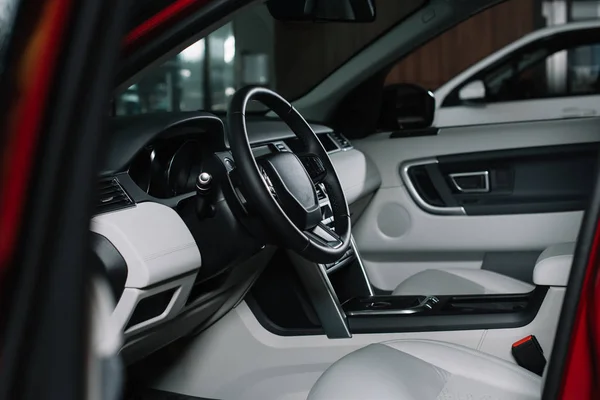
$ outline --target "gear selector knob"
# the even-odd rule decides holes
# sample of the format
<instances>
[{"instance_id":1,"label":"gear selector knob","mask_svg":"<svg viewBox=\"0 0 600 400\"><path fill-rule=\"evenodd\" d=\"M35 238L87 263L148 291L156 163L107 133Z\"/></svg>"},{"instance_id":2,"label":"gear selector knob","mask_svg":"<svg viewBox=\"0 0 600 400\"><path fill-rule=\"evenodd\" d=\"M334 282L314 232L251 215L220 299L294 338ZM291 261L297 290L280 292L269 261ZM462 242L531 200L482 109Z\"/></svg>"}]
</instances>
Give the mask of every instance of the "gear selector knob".
<instances>
[{"instance_id":1,"label":"gear selector knob","mask_svg":"<svg viewBox=\"0 0 600 400\"><path fill-rule=\"evenodd\" d=\"M198 175L196 182L196 187L198 191L202 191L204 192L211 189L210 188L212 180L212 176L208 173L207 172L203 172Z\"/></svg>"},{"instance_id":2,"label":"gear selector knob","mask_svg":"<svg viewBox=\"0 0 600 400\"><path fill-rule=\"evenodd\" d=\"M213 211L210 194L212 187L212 175L206 172L201 172L198 176L196 180L196 208L197 216L201 219L211 215Z\"/></svg>"}]
</instances>

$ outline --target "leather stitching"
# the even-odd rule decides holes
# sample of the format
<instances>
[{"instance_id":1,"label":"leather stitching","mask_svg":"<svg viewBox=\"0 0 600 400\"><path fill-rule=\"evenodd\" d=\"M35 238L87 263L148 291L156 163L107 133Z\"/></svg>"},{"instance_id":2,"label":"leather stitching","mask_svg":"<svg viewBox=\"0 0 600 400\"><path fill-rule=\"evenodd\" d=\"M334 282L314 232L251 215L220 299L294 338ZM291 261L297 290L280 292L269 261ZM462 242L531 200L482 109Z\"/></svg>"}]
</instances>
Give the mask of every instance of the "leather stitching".
<instances>
[{"instance_id":1,"label":"leather stitching","mask_svg":"<svg viewBox=\"0 0 600 400\"><path fill-rule=\"evenodd\" d=\"M170 248L157 252L148 255L143 258L146 261L150 261L164 256L173 253L190 248L196 246L195 242L185 244L181 245Z\"/></svg>"}]
</instances>

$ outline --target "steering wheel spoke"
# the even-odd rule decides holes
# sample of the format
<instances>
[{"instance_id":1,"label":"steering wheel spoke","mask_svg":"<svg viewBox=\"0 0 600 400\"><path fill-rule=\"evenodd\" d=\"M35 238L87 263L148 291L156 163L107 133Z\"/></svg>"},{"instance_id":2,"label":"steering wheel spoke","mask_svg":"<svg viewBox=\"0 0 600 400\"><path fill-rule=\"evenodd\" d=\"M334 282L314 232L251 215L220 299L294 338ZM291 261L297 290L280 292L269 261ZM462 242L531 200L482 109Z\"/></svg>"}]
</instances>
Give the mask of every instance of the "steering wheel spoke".
<instances>
[{"instance_id":1,"label":"steering wheel spoke","mask_svg":"<svg viewBox=\"0 0 600 400\"><path fill-rule=\"evenodd\" d=\"M324 180L327 175L327 171L322 160L318 155L311 153L297 155L311 179L314 184L316 185L320 183Z\"/></svg>"},{"instance_id":2,"label":"steering wheel spoke","mask_svg":"<svg viewBox=\"0 0 600 400\"><path fill-rule=\"evenodd\" d=\"M339 235L337 235L333 229L322 223L319 223L317 226L309 230L304 231L305 234L314 240L316 240L325 245L329 247L334 249L339 247L343 245L343 242Z\"/></svg>"}]
</instances>

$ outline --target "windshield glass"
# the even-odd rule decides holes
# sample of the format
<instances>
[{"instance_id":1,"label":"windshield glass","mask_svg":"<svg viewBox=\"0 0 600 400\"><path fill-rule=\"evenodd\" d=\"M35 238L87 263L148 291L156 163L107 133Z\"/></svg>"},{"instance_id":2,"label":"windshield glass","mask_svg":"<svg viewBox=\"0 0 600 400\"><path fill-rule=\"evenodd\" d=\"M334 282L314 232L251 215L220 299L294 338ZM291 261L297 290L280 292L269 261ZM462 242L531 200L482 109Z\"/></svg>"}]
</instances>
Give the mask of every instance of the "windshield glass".
<instances>
[{"instance_id":1,"label":"windshield glass","mask_svg":"<svg viewBox=\"0 0 600 400\"><path fill-rule=\"evenodd\" d=\"M294 100L305 94L363 48L423 5L426 0L408 0L398 1L376 0L376 22L366 23L279 22L273 19L264 4L252 5L237 12L230 21L206 37L193 44L161 65L143 71L134 84L116 97L116 115L128 115L148 113L203 110L219 112L225 111L230 97L240 87L251 84L266 86L275 90L289 100Z\"/></svg>"}]
</instances>

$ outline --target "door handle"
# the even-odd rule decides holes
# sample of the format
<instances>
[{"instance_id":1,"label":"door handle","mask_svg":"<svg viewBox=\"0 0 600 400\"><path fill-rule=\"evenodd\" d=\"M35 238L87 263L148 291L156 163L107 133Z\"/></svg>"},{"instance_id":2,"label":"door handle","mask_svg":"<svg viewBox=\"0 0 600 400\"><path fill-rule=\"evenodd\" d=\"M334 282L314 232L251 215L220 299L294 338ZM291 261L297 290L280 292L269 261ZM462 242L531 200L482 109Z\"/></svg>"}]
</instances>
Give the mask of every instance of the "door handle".
<instances>
[{"instance_id":1,"label":"door handle","mask_svg":"<svg viewBox=\"0 0 600 400\"><path fill-rule=\"evenodd\" d=\"M489 171L478 171L476 172L457 173L449 174L450 179L456 189L461 193L486 193L490 191Z\"/></svg>"},{"instance_id":2,"label":"door handle","mask_svg":"<svg viewBox=\"0 0 600 400\"><path fill-rule=\"evenodd\" d=\"M579 117L584 117L593 116L597 114L596 109L584 108L573 107L569 107L567 108L562 109L562 116L565 117L570 117L574 118Z\"/></svg>"}]
</instances>

